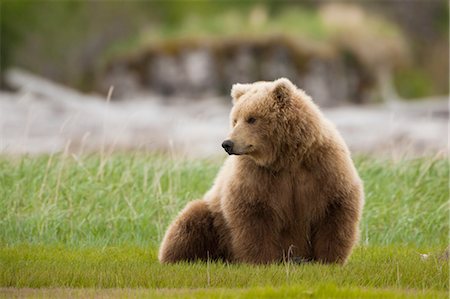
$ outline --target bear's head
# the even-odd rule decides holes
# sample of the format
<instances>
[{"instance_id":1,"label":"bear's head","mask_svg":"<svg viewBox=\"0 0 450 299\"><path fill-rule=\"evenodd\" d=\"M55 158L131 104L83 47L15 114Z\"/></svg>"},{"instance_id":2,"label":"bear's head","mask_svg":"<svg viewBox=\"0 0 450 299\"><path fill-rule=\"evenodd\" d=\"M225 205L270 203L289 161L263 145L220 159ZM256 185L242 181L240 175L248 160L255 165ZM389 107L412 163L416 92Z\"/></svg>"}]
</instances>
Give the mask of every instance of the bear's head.
<instances>
[{"instance_id":1,"label":"bear's head","mask_svg":"<svg viewBox=\"0 0 450 299\"><path fill-rule=\"evenodd\" d=\"M260 166L271 166L280 161L288 162L297 156L303 154L315 141L319 135L321 115L318 109L312 102L310 98L287 79L282 78L272 82L261 81L250 84L234 84L231 93L233 101L233 106L230 116L231 131L222 146L229 155L243 155L250 158Z\"/></svg>"}]
</instances>

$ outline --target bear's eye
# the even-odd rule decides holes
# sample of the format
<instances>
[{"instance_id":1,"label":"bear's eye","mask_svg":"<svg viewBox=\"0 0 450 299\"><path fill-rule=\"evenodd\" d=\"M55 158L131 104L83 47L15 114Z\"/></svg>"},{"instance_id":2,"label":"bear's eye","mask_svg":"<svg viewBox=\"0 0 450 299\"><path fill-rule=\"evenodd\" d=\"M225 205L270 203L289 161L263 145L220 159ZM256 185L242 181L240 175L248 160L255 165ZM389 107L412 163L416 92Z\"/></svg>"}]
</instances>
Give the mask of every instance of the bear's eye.
<instances>
[{"instance_id":1,"label":"bear's eye","mask_svg":"<svg viewBox=\"0 0 450 299\"><path fill-rule=\"evenodd\" d=\"M256 119L254 117L250 117L247 119L247 123L252 124L256 122Z\"/></svg>"},{"instance_id":2,"label":"bear's eye","mask_svg":"<svg viewBox=\"0 0 450 299\"><path fill-rule=\"evenodd\" d=\"M236 125L237 121L236 119L233 119L232 123L234 127Z\"/></svg>"}]
</instances>

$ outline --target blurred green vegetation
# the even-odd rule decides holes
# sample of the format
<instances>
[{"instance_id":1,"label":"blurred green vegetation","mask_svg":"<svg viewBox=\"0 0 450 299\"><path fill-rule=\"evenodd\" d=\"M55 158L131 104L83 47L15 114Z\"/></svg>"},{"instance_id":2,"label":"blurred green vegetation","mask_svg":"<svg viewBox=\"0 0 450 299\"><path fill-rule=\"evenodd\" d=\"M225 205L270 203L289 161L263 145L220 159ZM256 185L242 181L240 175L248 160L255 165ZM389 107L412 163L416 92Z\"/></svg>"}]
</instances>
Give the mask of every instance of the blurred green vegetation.
<instances>
[{"instance_id":1,"label":"blurred green vegetation","mask_svg":"<svg viewBox=\"0 0 450 299\"><path fill-rule=\"evenodd\" d=\"M399 94L403 98L418 98L425 97L433 93L433 91L435 88L434 83L430 77L422 70L418 68L407 68L399 70L395 73L394 82Z\"/></svg>"},{"instance_id":2,"label":"blurred green vegetation","mask_svg":"<svg viewBox=\"0 0 450 299\"><path fill-rule=\"evenodd\" d=\"M262 36L277 32L292 34L312 40L323 40L333 38L317 14L320 4L310 1L215 1L211 0L191 1L164 1L160 0L150 1L117 2L89 1L42 1L2 0L0 21L2 41L1 46L1 66L3 75L5 69L13 65L25 68L54 80L85 90L92 88L92 82L107 57L112 53L135 50L141 42L154 43L158 40L167 40L181 38L220 38L246 34L250 36ZM434 51L422 50L436 47L436 43L417 42L412 33L406 33L406 39L410 42L413 54L410 65L396 70L395 83L400 95L407 97L418 97L448 92L448 63L442 63L442 59L447 59L443 53L448 52L448 8L448 3L442 2L442 8L436 18L431 18L429 27L436 31L444 48L430 68L426 60ZM380 35L380 44L399 33L389 22L379 22L371 25L374 32ZM363 50L369 53L374 49L368 46ZM387 16L390 8L388 2L385 9ZM443 74L447 73L447 80L442 80ZM352 38L350 32L347 37Z\"/></svg>"},{"instance_id":3,"label":"blurred green vegetation","mask_svg":"<svg viewBox=\"0 0 450 299\"><path fill-rule=\"evenodd\" d=\"M0 45L0 69L1 75L9 67L13 59L13 51L20 46L21 42L26 31L26 26L33 22L34 17L27 3L19 1L2 1L0 4L0 38L1 36ZM5 82L3 80L3 75L0 78L0 88L4 87Z\"/></svg>"},{"instance_id":4,"label":"blurred green vegetation","mask_svg":"<svg viewBox=\"0 0 450 299\"><path fill-rule=\"evenodd\" d=\"M208 13L203 12L206 8L194 11L191 7L191 13L185 13L182 19L175 13L178 9L170 13L163 10L168 19L173 19L173 22L161 22L140 31L108 47L105 52L99 65L103 66L109 61L117 57L131 55L147 51L149 47L167 52L177 51L178 47L203 41L211 42L224 40L243 43L251 40L268 38L274 35L291 36L305 39L309 41L318 42L329 40L331 32L324 25L317 12L307 7L279 8L271 12L263 5L251 6L245 1L241 10L225 2L220 5L211 6Z\"/></svg>"},{"instance_id":5,"label":"blurred green vegetation","mask_svg":"<svg viewBox=\"0 0 450 299\"><path fill-rule=\"evenodd\" d=\"M160 37L166 39L205 36L227 37L244 34L254 34L261 35L275 32L294 33L299 36L303 36L315 39L324 39L328 37L328 33L324 25L315 11L300 7L286 8L281 10L277 13L270 16L264 6L259 6L251 11L231 9L216 15L214 14L207 14L201 17L198 15L192 15L188 17L179 25L175 26L172 24L167 23L160 25L160 30L154 33Z\"/></svg>"}]
</instances>

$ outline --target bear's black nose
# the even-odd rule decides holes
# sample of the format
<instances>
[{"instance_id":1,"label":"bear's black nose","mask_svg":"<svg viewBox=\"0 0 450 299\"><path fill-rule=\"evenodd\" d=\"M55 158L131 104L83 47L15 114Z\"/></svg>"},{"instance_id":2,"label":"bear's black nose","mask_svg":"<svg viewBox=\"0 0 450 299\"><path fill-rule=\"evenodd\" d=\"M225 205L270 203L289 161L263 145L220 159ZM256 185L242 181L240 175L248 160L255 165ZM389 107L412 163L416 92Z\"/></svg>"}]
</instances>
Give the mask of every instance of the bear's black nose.
<instances>
[{"instance_id":1,"label":"bear's black nose","mask_svg":"<svg viewBox=\"0 0 450 299\"><path fill-rule=\"evenodd\" d=\"M230 140L225 140L222 144L222 146L224 149L228 154L232 154L233 150L234 143Z\"/></svg>"}]
</instances>

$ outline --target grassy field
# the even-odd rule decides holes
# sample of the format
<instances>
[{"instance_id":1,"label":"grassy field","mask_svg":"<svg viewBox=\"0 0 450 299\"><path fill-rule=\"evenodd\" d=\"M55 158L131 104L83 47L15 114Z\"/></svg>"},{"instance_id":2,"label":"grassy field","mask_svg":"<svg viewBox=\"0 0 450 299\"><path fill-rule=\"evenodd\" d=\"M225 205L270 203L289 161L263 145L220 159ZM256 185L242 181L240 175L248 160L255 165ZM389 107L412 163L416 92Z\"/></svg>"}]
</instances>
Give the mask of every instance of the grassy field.
<instances>
[{"instance_id":1,"label":"grassy field","mask_svg":"<svg viewBox=\"0 0 450 299\"><path fill-rule=\"evenodd\" d=\"M87 157L65 156L24 157L18 158L0 157L0 288L0 297L26 296L31 297L113 297L213 297L319 297L362 298L447 297L449 278L448 261L441 257L448 244L449 226L449 181L448 160L440 158L394 161L360 157L355 160L365 184L366 202L362 224L361 242L346 266L302 265L283 264L267 266L233 265L217 263L182 264L166 266L159 265L156 258L157 247L169 222L188 201L200 197L210 186L223 160L190 160L154 155L135 154L106 157L95 155Z\"/></svg>"}]
</instances>

